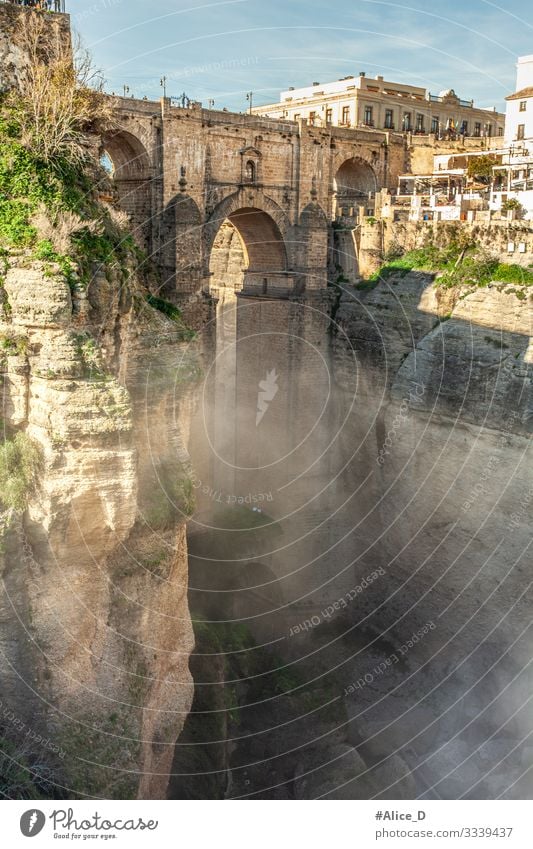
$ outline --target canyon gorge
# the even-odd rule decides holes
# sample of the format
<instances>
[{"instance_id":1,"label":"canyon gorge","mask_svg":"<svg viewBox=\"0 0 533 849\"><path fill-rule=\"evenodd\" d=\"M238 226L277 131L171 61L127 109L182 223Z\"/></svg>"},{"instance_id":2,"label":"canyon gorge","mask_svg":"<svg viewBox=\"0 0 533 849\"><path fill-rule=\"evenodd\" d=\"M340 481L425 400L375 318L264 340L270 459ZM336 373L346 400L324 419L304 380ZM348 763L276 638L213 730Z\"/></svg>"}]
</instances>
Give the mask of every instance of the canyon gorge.
<instances>
[{"instance_id":1,"label":"canyon gorge","mask_svg":"<svg viewBox=\"0 0 533 849\"><path fill-rule=\"evenodd\" d=\"M531 474L531 227L515 220L471 227L440 222L408 227L374 218L365 205L370 194L392 188L412 154L402 134L316 127L171 104L109 97L109 123L86 137L92 168L71 211L68 179L51 184L3 127L2 191L9 203L33 203L29 241L2 242L0 285L0 394L5 464L0 520L0 711L2 792L10 798L225 799L530 798L531 786ZM509 240L526 243L516 281L447 284L439 268L388 268L390 258L417 250L451 252L454 267L483 247L504 263ZM21 58L1 40L0 60L10 77ZM71 248L57 249L58 230L69 221ZM0 6L3 34L14 10Z\"/></svg>"}]
</instances>

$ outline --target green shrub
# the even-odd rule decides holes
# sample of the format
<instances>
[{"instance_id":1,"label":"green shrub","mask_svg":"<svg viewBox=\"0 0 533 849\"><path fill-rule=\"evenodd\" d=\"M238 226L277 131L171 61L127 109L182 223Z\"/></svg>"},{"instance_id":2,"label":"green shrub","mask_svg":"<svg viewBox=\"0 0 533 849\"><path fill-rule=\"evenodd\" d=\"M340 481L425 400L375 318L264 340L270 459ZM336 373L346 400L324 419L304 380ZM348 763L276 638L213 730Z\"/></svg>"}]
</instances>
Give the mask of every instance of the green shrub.
<instances>
[{"instance_id":1,"label":"green shrub","mask_svg":"<svg viewBox=\"0 0 533 849\"><path fill-rule=\"evenodd\" d=\"M514 283L524 286L533 285L533 269L505 263L500 263L498 259L474 249L469 233L458 233L447 246L441 247L431 244L408 252L397 258L392 258L368 278L370 282L385 280L393 276L405 276L410 270L421 270L440 274L437 280L438 285L448 288L459 286L470 286L483 287L493 281ZM366 281L355 288L367 288Z\"/></svg>"},{"instance_id":2,"label":"green shrub","mask_svg":"<svg viewBox=\"0 0 533 849\"><path fill-rule=\"evenodd\" d=\"M26 508L30 495L35 492L42 463L42 452L40 447L24 433L19 433L11 440L6 440L0 447L0 499L5 508L12 508L18 511L22 511Z\"/></svg>"},{"instance_id":3,"label":"green shrub","mask_svg":"<svg viewBox=\"0 0 533 849\"><path fill-rule=\"evenodd\" d=\"M477 156L471 157L468 161L467 173L469 177L488 182L492 177L494 165L498 164L495 157L486 155Z\"/></svg>"},{"instance_id":4,"label":"green shrub","mask_svg":"<svg viewBox=\"0 0 533 849\"><path fill-rule=\"evenodd\" d=\"M182 314L178 307L163 299L148 293L146 297L147 303L155 309L164 314L169 318L179 324L182 324Z\"/></svg>"},{"instance_id":5,"label":"green shrub","mask_svg":"<svg viewBox=\"0 0 533 849\"><path fill-rule=\"evenodd\" d=\"M143 518L150 527L155 530L167 530L191 515L195 509L195 497L193 483L180 463L170 462L160 466L156 470L156 477L144 499Z\"/></svg>"},{"instance_id":6,"label":"green shrub","mask_svg":"<svg viewBox=\"0 0 533 849\"><path fill-rule=\"evenodd\" d=\"M524 208L521 204L517 198L510 198L503 203L501 208L503 212L513 211L517 211L521 215L525 212Z\"/></svg>"},{"instance_id":7,"label":"green shrub","mask_svg":"<svg viewBox=\"0 0 533 849\"><path fill-rule=\"evenodd\" d=\"M53 772L42 761L42 757L38 757L31 750L26 740L16 742L0 735L0 796L4 799L44 799L57 798Z\"/></svg>"},{"instance_id":8,"label":"green shrub","mask_svg":"<svg viewBox=\"0 0 533 849\"><path fill-rule=\"evenodd\" d=\"M24 354L26 351L28 342L27 338L12 331L7 331L0 335L0 350L3 350L6 354L11 356Z\"/></svg>"},{"instance_id":9,"label":"green shrub","mask_svg":"<svg viewBox=\"0 0 533 849\"><path fill-rule=\"evenodd\" d=\"M137 265L146 260L139 255L131 234L123 230L113 218L112 211L100 203L95 190L99 180L95 178L96 164L72 164L67 161L52 163L43 160L34 152L25 148L6 123L0 117L0 250L7 255L11 249L26 249L37 260L58 264L71 286L75 284L77 270L82 283L87 283L91 278L97 265L114 264L124 267L127 263ZM59 224L72 221L72 231L59 249L53 234L65 230ZM40 235L45 219L49 221L44 238ZM108 179L102 172L102 180Z\"/></svg>"}]
</instances>

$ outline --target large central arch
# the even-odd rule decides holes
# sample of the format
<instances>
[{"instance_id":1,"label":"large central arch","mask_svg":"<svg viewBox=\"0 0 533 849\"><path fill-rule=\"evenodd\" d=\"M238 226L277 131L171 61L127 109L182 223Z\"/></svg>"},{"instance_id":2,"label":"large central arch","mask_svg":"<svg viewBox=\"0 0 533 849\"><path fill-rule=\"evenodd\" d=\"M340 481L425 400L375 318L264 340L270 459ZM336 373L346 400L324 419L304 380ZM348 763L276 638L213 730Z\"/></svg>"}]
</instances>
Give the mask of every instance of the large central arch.
<instances>
[{"instance_id":1,"label":"large central arch","mask_svg":"<svg viewBox=\"0 0 533 849\"><path fill-rule=\"evenodd\" d=\"M210 218L205 229L205 252L209 263L210 287L217 289L225 287L238 291L244 289L256 294L267 294L273 290L290 285L289 260L284 234L288 227L281 210L274 203L261 199L262 209L257 205L246 205L251 201L233 196L222 202Z\"/></svg>"},{"instance_id":2,"label":"large central arch","mask_svg":"<svg viewBox=\"0 0 533 849\"><path fill-rule=\"evenodd\" d=\"M247 269L251 272L269 271L282 272L287 270L287 255L283 239L277 224L266 212L250 207L244 207L230 214L226 220L236 229L244 246Z\"/></svg>"}]
</instances>

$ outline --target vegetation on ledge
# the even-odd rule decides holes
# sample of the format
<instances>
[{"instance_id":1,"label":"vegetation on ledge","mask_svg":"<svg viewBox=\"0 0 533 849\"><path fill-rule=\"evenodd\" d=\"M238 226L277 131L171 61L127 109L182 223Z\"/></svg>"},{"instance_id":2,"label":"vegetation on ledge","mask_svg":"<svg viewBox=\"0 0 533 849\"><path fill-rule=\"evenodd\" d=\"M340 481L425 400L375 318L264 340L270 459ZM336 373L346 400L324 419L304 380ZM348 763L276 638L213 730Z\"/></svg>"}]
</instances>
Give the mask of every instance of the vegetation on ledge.
<instances>
[{"instance_id":1,"label":"vegetation on ledge","mask_svg":"<svg viewBox=\"0 0 533 849\"><path fill-rule=\"evenodd\" d=\"M69 49L48 41L40 18L28 19L27 28L22 34L25 52L31 57L27 72L19 87L0 96L0 255L8 259L11 252L58 266L72 286L88 283L98 266L106 264L124 265L129 259L138 259L138 250L128 229L126 215L99 200L99 191L110 190L108 176L97 160L99 133L111 124L108 101L103 94L101 81L95 73L88 54L78 47L74 52L74 67Z\"/></svg>"},{"instance_id":2,"label":"vegetation on ledge","mask_svg":"<svg viewBox=\"0 0 533 849\"><path fill-rule=\"evenodd\" d=\"M12 439L6 439L0 446L0 504L7 508L23 511L26 507L30 496L35 492L42 463L42 453L40 447L29 437L23 433L19 433Z\"/></svg>"},{"instance_id":3,"label":"vegetation on ledge","mask_svg":"<svg viewBox=\"0 0 533 849\"><path fill-rule=\"evenodd\" d=\"M494 281L521 287L533 285L533 266L527 268L514 264L501 263L498 259L487 254L467 242L463 243L459 239L444 247L438 247L433 244L404 253L398 248L394 248L386 258L385 264L370 277L370 283L388 279L393 276L404 276L412 270L426 271L437 275L436 284L448 288L459 286L485 287Z\"/></svg>"}]
</instances>

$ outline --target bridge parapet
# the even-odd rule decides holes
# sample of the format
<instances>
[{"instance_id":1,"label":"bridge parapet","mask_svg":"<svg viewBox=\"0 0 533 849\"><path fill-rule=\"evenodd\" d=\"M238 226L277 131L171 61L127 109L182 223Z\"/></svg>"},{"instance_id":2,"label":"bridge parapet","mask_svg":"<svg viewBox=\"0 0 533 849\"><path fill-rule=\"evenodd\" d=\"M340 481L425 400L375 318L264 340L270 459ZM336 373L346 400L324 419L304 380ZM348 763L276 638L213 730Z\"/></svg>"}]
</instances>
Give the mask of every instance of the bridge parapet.
<instances>
[{"instance_id":1,"label":"bridge parapet","mask_svg":"<svg viewBox=\"0 0 533 849\"><path fill-rule=\"evenodd\" d=\"M272 131L282 133L298 133L299 125L297 121L280 120L264 117L252 115L245 113L235 113L227 111L210 109L202 109L202 118L205 124L210 125L226 124L227 125L236 125L243 128L249 128Z\"/></svg>"}]
</instances>

